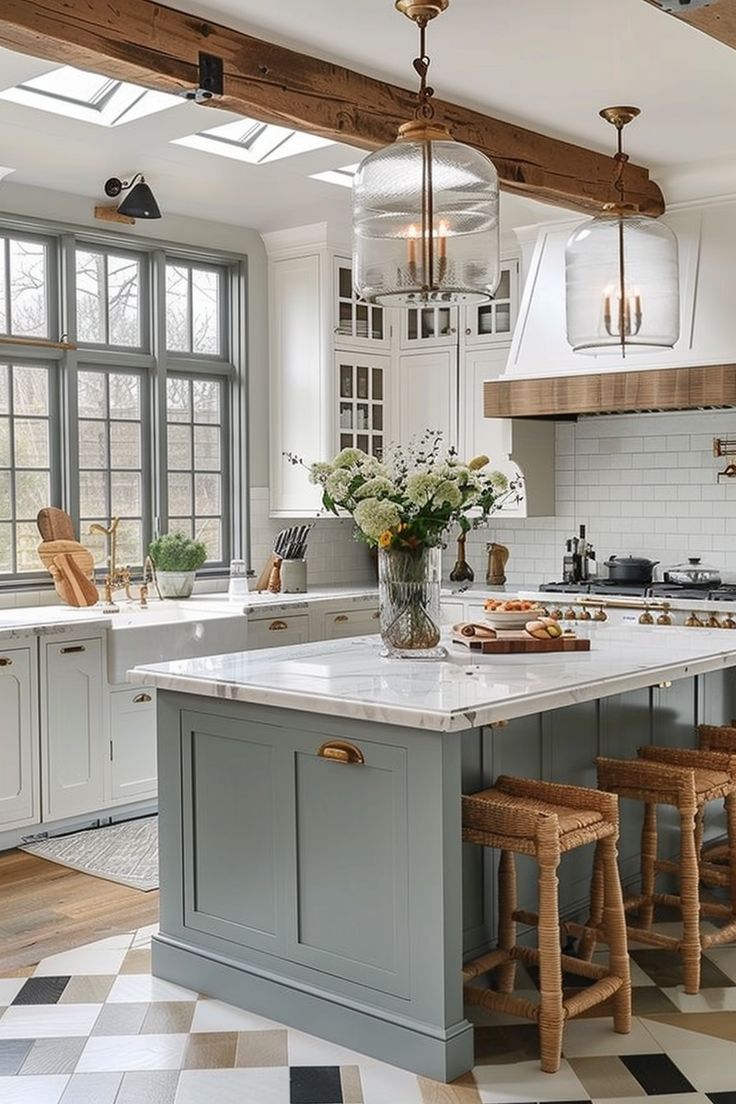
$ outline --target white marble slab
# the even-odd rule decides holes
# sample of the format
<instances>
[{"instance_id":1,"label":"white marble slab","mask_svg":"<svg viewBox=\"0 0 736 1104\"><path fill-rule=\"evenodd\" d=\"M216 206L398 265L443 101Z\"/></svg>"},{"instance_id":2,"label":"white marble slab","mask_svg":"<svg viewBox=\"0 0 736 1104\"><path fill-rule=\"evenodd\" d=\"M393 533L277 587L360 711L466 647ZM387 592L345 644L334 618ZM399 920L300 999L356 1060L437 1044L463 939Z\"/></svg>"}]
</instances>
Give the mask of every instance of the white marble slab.
<instances>
[{"instance_id":1,"label":"white marble slab","mask_svg":"<svg viewBox=\"0 0 736 1104\"><path fill-rule=\"evenodd\" d=\"M478 656L450 643L448 658L439 662L382 658L379 637L362 637L142 666L128 673L130 683L220 698L441 731L458 731L736 665L735 642L729 633L701 629L659 628L654 635L643 626L586 625L592 644L591 652L498 656Z\"/></svg>"}]
</instances>

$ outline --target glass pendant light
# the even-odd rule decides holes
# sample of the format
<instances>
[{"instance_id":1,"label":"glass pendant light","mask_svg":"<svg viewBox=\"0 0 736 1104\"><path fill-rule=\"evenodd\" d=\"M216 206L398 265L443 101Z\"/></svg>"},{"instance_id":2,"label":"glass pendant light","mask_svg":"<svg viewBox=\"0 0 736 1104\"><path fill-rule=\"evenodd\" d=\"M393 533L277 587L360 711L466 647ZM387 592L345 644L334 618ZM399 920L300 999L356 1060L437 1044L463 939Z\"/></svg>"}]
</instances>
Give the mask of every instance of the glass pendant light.
<instances>
[{"instance_id":1,"label":"glass pendant light","mask_svg":"<svg viewBox=\"0 0 736 1104\"><path fill-rule=\"evenodd\" d=\"M679 337L679 286L677 238L669 227L655 218L640 213L635 206L625 203L624 172L628 157L622 149L622 129L641 113L636 107L612 107L601 110L600 115L617 129L614 187L619 197L616 202L607 204L599 215L577 227L567 242L565 255L567 322L567 339L574 351L589 354L617 353L624 357L633 351L672 347Z\"/></svg>"},{"instance_id":2,"label":"glass pendant light","mask_svg":"<svg viewBox=\"0 0 736 1104\"><path fill-rule=\"evenodd\" d=\"M454 141L448 129L434 120L433 89L426 84L430 60L426 52L426 29L428 22L446 8L450 0L396 0L395 6L419 26L421 55L412 63L421 80L414 120L401 125L396 143L365 157L355 175L353 187L353 269L356 291L362 299L385 306L414 306L424 303L479 303L491 298L499 280L499 206L498 175L491 161L478 150Z\"/></svg>"}]
</instances>

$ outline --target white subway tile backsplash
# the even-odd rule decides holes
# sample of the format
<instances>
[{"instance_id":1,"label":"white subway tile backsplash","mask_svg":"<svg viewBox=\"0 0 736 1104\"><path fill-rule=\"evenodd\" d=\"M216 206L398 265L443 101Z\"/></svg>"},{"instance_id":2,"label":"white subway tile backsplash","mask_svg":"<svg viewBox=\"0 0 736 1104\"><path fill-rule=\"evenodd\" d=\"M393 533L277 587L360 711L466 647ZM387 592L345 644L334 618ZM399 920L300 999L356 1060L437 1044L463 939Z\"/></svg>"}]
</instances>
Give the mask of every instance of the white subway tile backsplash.
<instances>
[{"instance_id":1,"label":"white subway tile backsplash","mask_svg":"<svg viewBox=\"0 0 736 1104\"><path fill-rule=\"evenodd\" d=\"M736 481L716 483L716 474L725 463L711 454L713 437L736 437L736 412L717 411L584 418L557 426L556 517L526 520L493 518L491 528L470 533L467 550L478 580L484 579L487 554L484 546L491 538L508 546L511 553L507 571L509 587L533 586L560 576L565 539L583 522L601 563L610 554L643 554L662 561L664 567L702 553L723 571L736 573Z\"/></svg>"}]
</instances>

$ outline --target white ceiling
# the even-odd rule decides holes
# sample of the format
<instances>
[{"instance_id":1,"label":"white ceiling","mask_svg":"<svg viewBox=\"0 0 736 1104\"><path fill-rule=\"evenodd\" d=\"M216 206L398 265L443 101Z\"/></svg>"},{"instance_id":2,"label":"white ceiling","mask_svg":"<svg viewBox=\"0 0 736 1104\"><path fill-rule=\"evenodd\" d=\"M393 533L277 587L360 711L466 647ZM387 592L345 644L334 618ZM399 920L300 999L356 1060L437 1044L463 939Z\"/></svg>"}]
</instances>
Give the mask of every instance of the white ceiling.
<instances>
[{"instance_id":1,"label":"white ceiling","mask_svg":"<svg viewBox=\"0 0 736 1104\"><path fill-rule=\"evenodd\" d=\"M733 104L736 100L736 53L639 0L451 0L450 9L430 28L431 79L439 95L560 137L605 150L610 149L611 132L597 116L598 107L620 102L639 104L645 113L628 131L628 148L635 159L654 168L670 199L708 193L707 169L717 191L736 190L736 129L733 125ZM173 109L110 130L0 101L1 163L16 170L8 179L18 184L43 186L105 202L102 187L105 177L144 171L165 211L267 230L329 219L348 227L350 191L309 177L310 173L354 163L363 154L343 144L256 167L169 143L174 139L233 119L228 113L183 102ZM395 11L391 0L195 0L172 0L172 5L411 87L411 60L416 51L415 28ZM0 89L53 68L50 63L0 50ZM503 196L503 228L552 217L559 211L517 197Z\"/></svg>"}]
</instances>

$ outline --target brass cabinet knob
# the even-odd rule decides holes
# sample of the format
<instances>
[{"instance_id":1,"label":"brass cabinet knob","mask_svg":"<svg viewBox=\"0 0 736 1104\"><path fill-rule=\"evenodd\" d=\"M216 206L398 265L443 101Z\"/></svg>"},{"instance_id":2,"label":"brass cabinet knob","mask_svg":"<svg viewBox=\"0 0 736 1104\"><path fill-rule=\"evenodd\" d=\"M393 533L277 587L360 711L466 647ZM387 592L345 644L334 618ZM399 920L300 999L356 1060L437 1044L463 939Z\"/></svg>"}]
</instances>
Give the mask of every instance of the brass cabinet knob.
<instances>
[{"instance_id":1,"label":"brass cabinet knob","mask_svg":"<svg viewBox=\"0 0 736 1104\"><path fill-rule=\"evenodd\" d=\"M12 665L13 661L11 657L7 656L0 656L0 667L6 667Z\"/></svg>"}]
</instances>

